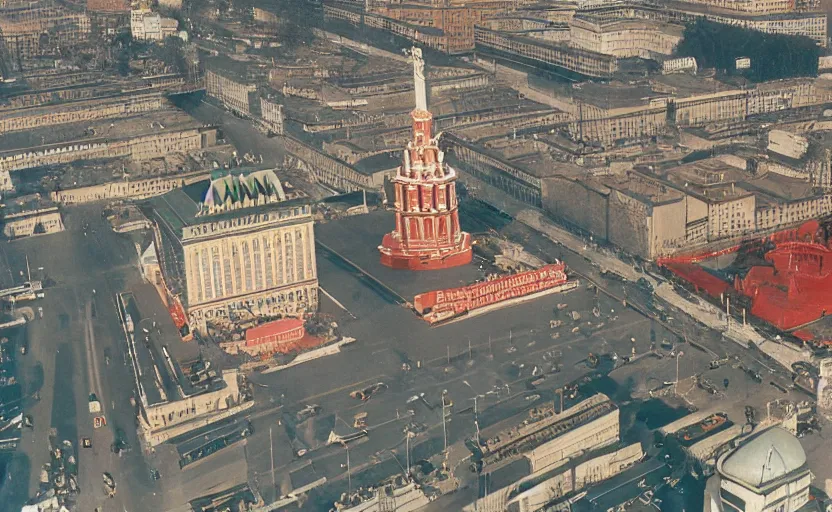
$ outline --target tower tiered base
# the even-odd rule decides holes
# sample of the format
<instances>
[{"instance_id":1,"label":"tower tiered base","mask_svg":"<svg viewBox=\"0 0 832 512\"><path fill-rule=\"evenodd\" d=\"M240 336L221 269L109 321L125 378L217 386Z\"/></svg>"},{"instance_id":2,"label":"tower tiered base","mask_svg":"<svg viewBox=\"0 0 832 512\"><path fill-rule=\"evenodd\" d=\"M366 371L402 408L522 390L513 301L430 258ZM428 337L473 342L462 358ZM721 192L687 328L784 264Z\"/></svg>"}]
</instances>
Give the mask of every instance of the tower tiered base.
<instances>
[{"instance_id":1,"label":"tower tiered base","mask_svg":"<svg viewBox=\"0 0 832 512\"><path fill-rule=\"evenodd\" d=\"M385 235L380 248L381 252L381 264L394 269L411 270L437 270L450 268L468 264L472 261L473 254L471 245L470 234L464 232L462 243L452 249L443 251L423 251L405 251L395 247L398 245L390 234Z\"/></svg>"}]
</instances>

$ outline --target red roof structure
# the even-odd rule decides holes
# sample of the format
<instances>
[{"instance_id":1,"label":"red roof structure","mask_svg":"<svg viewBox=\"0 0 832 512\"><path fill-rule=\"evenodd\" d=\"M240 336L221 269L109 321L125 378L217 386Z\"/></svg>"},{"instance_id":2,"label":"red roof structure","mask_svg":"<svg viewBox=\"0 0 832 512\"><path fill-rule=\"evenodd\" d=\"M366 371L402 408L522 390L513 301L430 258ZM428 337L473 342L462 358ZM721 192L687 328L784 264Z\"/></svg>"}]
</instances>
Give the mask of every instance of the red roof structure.
<instances>
[{"instance_id":1,"label":"red roof structure","mask_svg":"<svg viewBox=\"0 0 832 512\"><path fill-rule=\"evenodd\" d=\"M304 321L298 318L285 318L260 325L246 330L245 336L246 346L253 346L271 342L286 343L300 340L305 336Z\"/></svg>"},{"instance_id":2,"label":"red roof structure","mask_svg":"<svg viewBox=\"0 0 832 512\"><path fill-rule=\"evenodd\" d=\"M701 290L713 297L718 297L725 292L730 289L729 283L713 275L697 265L690 263L667 263L665 266L672 272L693 285L697 291Z\"/></svg>"}]
</instances>

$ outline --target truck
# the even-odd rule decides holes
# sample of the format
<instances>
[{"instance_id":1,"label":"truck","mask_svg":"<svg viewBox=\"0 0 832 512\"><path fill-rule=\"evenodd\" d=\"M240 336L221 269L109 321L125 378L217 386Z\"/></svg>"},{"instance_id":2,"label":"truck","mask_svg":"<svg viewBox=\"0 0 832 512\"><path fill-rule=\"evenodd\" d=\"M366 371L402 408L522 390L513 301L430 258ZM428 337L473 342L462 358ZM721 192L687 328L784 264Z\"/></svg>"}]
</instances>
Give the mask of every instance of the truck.
<instances>
[{"instance_id":1,"label":"truck","mask_svg":"<svg viewBox=\"0 0 832 512\"><path fill-rule=\"evenodd\" d=\"M95 393L91 393L89 396L89 414L98 414L102 411L101 405Z\"/></svg>"}]
</instances>

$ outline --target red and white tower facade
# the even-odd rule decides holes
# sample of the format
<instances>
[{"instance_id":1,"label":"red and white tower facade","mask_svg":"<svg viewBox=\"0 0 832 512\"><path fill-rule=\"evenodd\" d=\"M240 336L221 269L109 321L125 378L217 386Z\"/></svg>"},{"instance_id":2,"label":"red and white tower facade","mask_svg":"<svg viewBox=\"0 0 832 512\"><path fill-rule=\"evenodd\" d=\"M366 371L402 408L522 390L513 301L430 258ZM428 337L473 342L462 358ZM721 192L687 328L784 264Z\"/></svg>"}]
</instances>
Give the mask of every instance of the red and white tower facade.
<instances>
[{"instance_id":1,"label":"red and white tower facade","mask_svg":"<svg viewBox=\"0 0 832 512\"><path fill-rule=\"evenodd\" d=\"M396 224L393 231L385 235L379 248L382 264L396 269L429 270L448 268L470 263L472 259L471 236L460 229L455 183L457 178L456 171L444 163L444 155L439 149L437 139L432 137L432 115L427 109L424 63L420 49L414 47L411 52L413 62L416 99L416 107L411 114L413 121L413 136L403 154L403 161L392 181L395 189L394 205L396 214Z\"/></svg>"}]
</instances>

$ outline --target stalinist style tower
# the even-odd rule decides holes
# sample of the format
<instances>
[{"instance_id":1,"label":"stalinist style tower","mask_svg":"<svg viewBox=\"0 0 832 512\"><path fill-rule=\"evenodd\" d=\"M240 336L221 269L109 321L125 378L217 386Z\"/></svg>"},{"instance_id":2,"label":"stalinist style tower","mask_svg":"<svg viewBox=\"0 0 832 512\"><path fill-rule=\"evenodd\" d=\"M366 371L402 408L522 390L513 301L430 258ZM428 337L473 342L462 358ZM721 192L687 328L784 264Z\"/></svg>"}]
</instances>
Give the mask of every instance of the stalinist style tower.
<instances>
[{"instance_id":1,"label":"stalinist style tower","mask_svg":"<svg viewBox=\"0 0 832 512\"><path fill-rule=\"evenodd\" d=\"M454 267L470 263L472 258L471 236L460 229L455 182L457 178L455 170L443 163L444 154L438 149L438 140L432 137L432 115L427 109L424 63L420 49L414 47L411 53L414 70L416 107L411 114L413 121L413 136L403 154L403 161L392 181L395 189L395 199L396 223L393 231L385 235L379 248L382 264L396 269L430 270Z\"/></svg>"}]
</instances>

